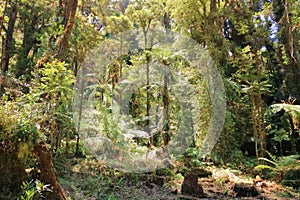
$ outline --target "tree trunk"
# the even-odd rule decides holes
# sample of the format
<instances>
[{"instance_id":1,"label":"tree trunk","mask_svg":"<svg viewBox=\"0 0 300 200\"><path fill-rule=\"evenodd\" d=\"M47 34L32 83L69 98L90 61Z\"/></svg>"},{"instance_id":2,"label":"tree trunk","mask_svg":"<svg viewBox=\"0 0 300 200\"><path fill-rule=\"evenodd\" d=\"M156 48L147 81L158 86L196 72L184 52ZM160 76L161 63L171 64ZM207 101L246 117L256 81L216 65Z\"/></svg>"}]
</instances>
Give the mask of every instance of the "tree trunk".
<instances>
[{"instance_id":1,"label":"tree trunk","mask_svg":"<svg viewBox=\"0 0 300 200\"><path fill-rule=\"evenodd\" d=\"M255 98L253 94L250 94L251 108L252 106L251 110L252 126L254 138L255 144L255 148L256 158L257 160L259 156L258 149L258 135L257 124L257 120L256 115L257 117L255 106Z\"/></svg>"},{"instance_id":2,"label":"tree trunk","mask_svg":"<svg viewBox=\"0 0 300 200\"><path fill-rule=\"evenodd\" d=\"M6 33L6 38L4 42L4 48L2 48L2 55L1 64L2 72L4 73L8 71L9 65L9 59L12 57L13 53L13 36L16 19L18 10L18 3L16 3L12 5L11 11L9 15L8 27Z\"/></svg>"},{"instance_id":3,"label":"tree trunk","mask_svg":"<svg viewBox=\"0 0 300 200\"><path fill-rule=\"evenodd\" d=\"M257 94L256 96L257 114L258 120L258 124L257 124L259 132L260 140L261 153L261 157L265 157L266 155L266 134L264 122L263 111L263 103L262 99L261 94Z\"/></svg>"},{"instance_id":4,"label":"tree trunk","mask_svg":"<svg viewBox=\"0 0 300 200\"><path fill-rule=\"evenodd\" d=\"M164 76L164 80L163 97L163 105L164 111L163 115L164 121L163 140L165 146L168 145L169 141L170 141L169 128L169 101L168 84L168 77L165 73Z\"/></svg>"},{"instance_id":5,"label":"tree trunk","mask_svg":"<svg viewBox=\"0 0 300 200\"><path fill-rule=\"evenodd\" d=\"M47 149L45 144L41 142L40 144L34 147L34 152L38 155L39 159L39 163L41 171L41 176L44 184L50 184L51 186L52 191L49 197L50 200L66 200L65 194L63 190L63 189L58 181L57 177L57 173L54 167L52 158L51 153Z\"/></svg>"},{"instance_id":6,"label":"tree trunk","mask_svg":"<svg viewBox=\"0 0 300 200\"><path fill-rule=\"evenodd\" d=\"M65 1L60 1L60 5L62 2L64 5L64 13L63 11L64 19L64 30L63 34L59 37L58 38L56 42L56 46L54 51L54 57L59 58L63 57L63 55L68 46L68 42L70 38L75 22L75 16L78 4L78 0L63 0ZM52 54L48 52L37 62L37 67L42 67L45 63L49 61L49 60L53 54Z\"/></svg>"},{"instance_id":7,"label":"tree trunk","mask_svg":"<svg viewBox=\"0 0 300 200\"><path fill-rule=\"evenodd\" d=\"M29 58L28 57L30 51L33 47L38 41L35 34L39 31L35 27L38 22L38 18L37 14L34 14L31 20L27 17L24 18L24 32L23 39L20 52L19 53L17 57L17 62L16 67L17 65L16 73L16 77L19 77L25 74L29 75L30 77L31 70L27 69L31 67L31 63ZM28 10L31 8L28 8L30 7L25 5ZM35 11L31 10L29 11L33 12Z\"/></svg>"},{"instance_id":8,"label":"tree trunk","mask_svg":"<svg viewBox=\"0 0 300 200\"><path fill-rule=\"evenodd\" d=\"M65 19L64 30L64 34L57 40L56 44L58 52L57 51L57 55L59 58L66 49L68 45L68 42L72 32L75 22L75 16L78 3L78 0L65 0L65 4L64 15Z\"/></svg>"},{"instance_id":9,"label":"tree trunk","mask_svg":"<svg viewBox=\"0 0 300 200\"><path fill-rule=\"evenodd\" d=\"M150 60L150 55L149 57L148 52L146 52L146 86L147 84L146 89L147 89L146 94L146 118L147 116L146 123L146 132L150 133L150 131L151 131L149 126L150 124L150 106L151 108L150 101L150 64L149 66ZM149 143L150 141L150 147L152 147L154 141L153 140L153 136L151 133Z\"/></svg>"},{"instance_id":10,"label":"tree trunk","mask_svg":"<svg viewBox=\"0 0 300 200\"><path fill-rule=\"evenodd\" d=\"M280 53L288 58L288 64L284 66L284 71L285 73L283 89L284 96L287 100L290 96L296 98L296 104L300 104L300 93L299 95L300 88L300 84L299 80L300 76L300 66L297 60L298 55L298 51L296 51L297 47L297 41L294 37L298 34L295 30L291 20L293 20L289 8L292 3L287 0L284 0L282 4L280 5L282 10L284 11L280 20L279 21L281 32L280 38L280 43L284 45L285 52ZM284 62L284 58L282 58L282 62Z\"/></svg>"},{"instance_id":11,"label":"tree trunk","mask_svg":"<svg viewBox=\"0 0 300 200\"><path fill-rule=\"evenodd\" d=\"M252 122L253 132L255 140L255 144L256 156L258 160L258 156L263 157L265 157L266 153L266 134L264 125L264 121L262 109L263 109L261 94L259 93L255 94L251 94L250 96L252 108ZM258 145L261 148L259 149L258 150Z\"/></svg>"}]
</instances>

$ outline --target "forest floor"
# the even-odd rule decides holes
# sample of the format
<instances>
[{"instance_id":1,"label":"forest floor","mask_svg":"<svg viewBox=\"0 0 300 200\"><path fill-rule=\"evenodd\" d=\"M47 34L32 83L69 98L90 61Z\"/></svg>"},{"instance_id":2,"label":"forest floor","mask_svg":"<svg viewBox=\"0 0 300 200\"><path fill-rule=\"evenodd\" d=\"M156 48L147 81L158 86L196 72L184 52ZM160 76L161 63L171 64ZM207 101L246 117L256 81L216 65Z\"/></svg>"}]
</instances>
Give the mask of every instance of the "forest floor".
<instances>
[{"instance_id":1,"label":"forest floor","mask_svg":"<svg viewBox=\"0 0 300 200\"><path fill-rule=\"evenodd\" d=\"M300 199L300 194L293 188L284 186L273 181L263 180L259 177L252 174L246 175L243 171L222 167L217 167L211 164L206 166L205 169L199 167L199 171L204 171L209 172L205 175L200 175L198 179L198 184L202 186L203 194L200 198L192 195L186 195L182 194L181 189L184 178L184 171L176 169L168 170L161 170L155 173L139 174L123 173L113 170L99 162L92 159L84 158L79 158L69 157L71 158L58 159L56 163L56 167L58 171L60 181L69 199L80 200L144 200L152 200L203 199L247 199L251 200L260 199L275 200L296 199Z\"/></svg>"}]
</instances>

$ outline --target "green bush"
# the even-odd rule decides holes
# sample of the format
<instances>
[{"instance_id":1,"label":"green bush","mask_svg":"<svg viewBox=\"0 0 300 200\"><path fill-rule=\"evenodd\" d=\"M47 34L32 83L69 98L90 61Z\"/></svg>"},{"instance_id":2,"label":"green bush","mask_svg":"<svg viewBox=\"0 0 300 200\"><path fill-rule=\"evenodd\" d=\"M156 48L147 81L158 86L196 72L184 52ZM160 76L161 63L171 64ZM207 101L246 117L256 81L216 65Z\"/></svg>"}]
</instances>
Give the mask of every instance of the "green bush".
<instances>
[{"instance_id":1,"label":"green bush","mask_svg":"<svg viewBox=\"0 0 300 200\"><path fill-rule=\"evenodd\" d=\"M25 176L24 167L25 167L22 163L18 158L18 142L15 138L14 131L17 125L17 114L14 109L15 105L8 103L6 104L1 104L0 109L0 161L1 159L0 166L0 199L6 197L9 193L14 192L19 189L19 185L22 181Z\"/></svg>"},{"instance_id":2,"label":"green bush","mask_svg":"<svg viewBox=\"0 0 300 200\"><path fill-rule=\"evenodd\" d=\"M31 175L25 173L25 169L37 166L32 152L34 143L38 135L38 131L32 123L28 122L21 122L22 114L18 110L17 104L11 102L1 103L0 110L0 161L1 159L0 166L0 199L6 198L10 196L10 194L16 194L20 192L22 182L32 178Z\"/></svg>"}]
</instances>

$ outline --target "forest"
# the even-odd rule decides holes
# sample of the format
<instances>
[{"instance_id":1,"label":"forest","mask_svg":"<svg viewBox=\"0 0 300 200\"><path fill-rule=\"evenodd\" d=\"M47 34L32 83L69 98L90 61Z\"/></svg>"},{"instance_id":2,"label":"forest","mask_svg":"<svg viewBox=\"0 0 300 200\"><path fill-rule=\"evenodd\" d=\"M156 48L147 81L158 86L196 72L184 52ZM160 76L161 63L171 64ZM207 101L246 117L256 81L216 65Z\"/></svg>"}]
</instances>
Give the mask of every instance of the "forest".
<instances>
[{"instance_id":1,"label":"forest","mask_svg":"<svg viewBox=\"0 0 300 200\"><path fill-rule=\"evenodd\" d=\"M0 4L1 57L0 86L0 199L35 200L41 199L58 200L106 200L141 199L145 200L214 199L300 199L300 0L39 0L2 0Z\"/></svg>"}]
</instances>

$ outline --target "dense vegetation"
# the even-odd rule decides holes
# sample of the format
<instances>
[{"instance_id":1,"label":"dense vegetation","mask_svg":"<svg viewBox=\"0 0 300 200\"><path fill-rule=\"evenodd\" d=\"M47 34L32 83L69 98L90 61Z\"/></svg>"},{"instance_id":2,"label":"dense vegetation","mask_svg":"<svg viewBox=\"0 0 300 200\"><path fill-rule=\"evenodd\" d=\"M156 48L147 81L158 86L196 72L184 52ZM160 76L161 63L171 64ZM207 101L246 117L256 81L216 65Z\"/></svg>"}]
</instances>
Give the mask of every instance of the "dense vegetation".
<instances>
[{"instance_id":1,"label":"dense vegetation","mask_svg":"<svg viewBox=\"0 0 300 200\"><path fill-rule=\"evenodd\" d=\"M192 174L212 178L213 184L207 179L201 179L203 188L211 184L213 189L219 188L223 192L212 195L210 190L205 190L206 195L216 199L220 196L227 198L241 195L238 183L229 190L225 184L240 182L235 173L253 178L245 186L254 184L255 188L264 193L262 198L299 198L300 186L300 0L94 0L40 0L5 0L0 3L1 60L0 87L0 199L148 199L187 199L195 196L198 189L185 188ZM174 33L193 40L193 44L201 48L201 58L208 69L216 67L221 76L226 95L226 105L216 103L219 93L215 97L210 86L208 70L201 71L184 57L176 54L167 48L157 48L156 36L158 26L165 35ZM208 142L205 138L212 118L223 115L214 110L215 103L226 108L224 127L221 118L219 125L214 121L216 127L223 127L220 137L216 144L211 143L212 151L202 154ZM165 168L145 170L145 166L138 165L141 158L153 150L163 149L162 158ZM118 112L127 114L131 129L145 127L135 132L117 125L124 116L115 114L113 104L115 100L119 103L128 100ZM172 160L165 147L169 145L177 152L180 148L171 142L178 138L188 144L181 155ZM104 160L111 155L131 165L130 169ZM130 81L138 86L120 96L123 85ZM177 136L179 130L192 133L191 137ZM263 188L278 188L269 194ZM137 133L150 133L147 137L138 137ZM100 71L94 72L98 62L102 67ZM259 196L252 192L246 192L246 196ZM92 112L85 102L91 100ZM189 87L175 87L188 82ZM136 37L129 35L128 31L136 33ZM279 190L281 197L273 196ZM177 188L182 183L182 189Z\"/></svg>"}]
</instances>

